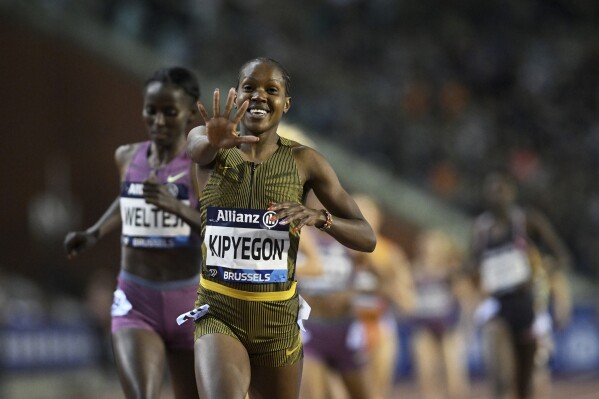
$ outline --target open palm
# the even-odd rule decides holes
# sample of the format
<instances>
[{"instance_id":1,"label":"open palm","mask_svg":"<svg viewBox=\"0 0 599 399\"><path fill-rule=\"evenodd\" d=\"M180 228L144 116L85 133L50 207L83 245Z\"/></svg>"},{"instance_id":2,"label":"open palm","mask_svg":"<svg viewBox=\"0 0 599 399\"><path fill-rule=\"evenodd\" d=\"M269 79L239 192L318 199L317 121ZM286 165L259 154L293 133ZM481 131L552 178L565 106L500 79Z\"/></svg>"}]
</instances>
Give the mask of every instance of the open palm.
<instances>
[{"instance_id":1,"label":"open palm","mask_svg":"<svg viewBox=\"0 0 599 399\"><path fill-rule=\"evenodd\" d=\"M214 90L213 103L213 115L211 118L202 103L198 101L198 109L206 124L206 134L209 142L213 147L220 148L231 148L243 143L253 143L259 141L258 137L252 136L240 136L236 129L239 123L243 117L249 105L249 101L244 102L233 116L234 117L230 117L234 102L235 96L235 89L231 88L229 91L223 115L220 112L220 94L219 89Z\"/></svg>"}]
</instances>

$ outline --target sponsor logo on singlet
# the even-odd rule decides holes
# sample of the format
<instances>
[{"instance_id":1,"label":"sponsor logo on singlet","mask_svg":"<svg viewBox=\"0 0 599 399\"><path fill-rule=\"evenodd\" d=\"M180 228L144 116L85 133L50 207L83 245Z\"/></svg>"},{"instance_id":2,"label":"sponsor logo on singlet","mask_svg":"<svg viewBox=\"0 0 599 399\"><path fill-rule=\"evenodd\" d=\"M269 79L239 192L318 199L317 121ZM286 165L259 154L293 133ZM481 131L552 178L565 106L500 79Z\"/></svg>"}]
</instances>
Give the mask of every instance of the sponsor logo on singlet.
<instances>
[{"instance_id":1,"label":"sponsor logo on singlet","mask_svg":"<svg viewBox=\"0 0 599 399\"><path fill-rule=\"evenodd\" d=\"M275 212L252 209L239 209L208 207L204 244L206 248L206 257L205 262L210 276L226 281L257 283L287 282L287 257L290 244L288 226L279 224L277 220L271 220Z\"/></svg>"},{"instance_id":2,"label":"sponsor logo on singlet","mask_svg":"<svg viewBox=\"0 0 599 399\"><path fill-rule=\"evenodd\" d=\"M123 182L121 189L120 205L122 224L122 245L145 248L169 248L189 245L191 229L181 218L174 214L165 211L151 204L147 204L143 196L143 183ZM170 193L183 203L189 206L188 189L186 185L170 183L166 185Z\"/></svg>"}]
</instances>

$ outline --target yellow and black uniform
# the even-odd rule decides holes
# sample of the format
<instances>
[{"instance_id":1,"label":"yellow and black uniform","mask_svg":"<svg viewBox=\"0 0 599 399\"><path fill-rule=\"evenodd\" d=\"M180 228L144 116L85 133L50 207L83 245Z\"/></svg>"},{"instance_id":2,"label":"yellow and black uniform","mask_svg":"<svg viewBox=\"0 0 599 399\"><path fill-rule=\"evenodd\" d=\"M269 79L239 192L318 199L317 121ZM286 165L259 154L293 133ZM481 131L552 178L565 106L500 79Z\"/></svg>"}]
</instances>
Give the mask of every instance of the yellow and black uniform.
<instances>
[{"instance_id":1,"label":"yellow and black uniform","mask_svg":"<svg viewBox=\"0 0 599 399\"><path fill-rule=\"evenodd\" d=\"M297 322L299 303L295 279L295 268L299 236L290 233L290 227L270 218L274 213L267 210L270 203L285 202L301 203L304 193L293 154L294 143L284 138L280 138L278 148L269 159L259 164L244 160L238 149L222 149L217 153L213 170L200 198L202 219L203 253L202 275L196 307L209 304L208 314L196 321L195 338L212 333L225 334L239 339L247 349L252 364L261 366L278 367L292 364L304 356Z\"/></svg>"}]
</instances>

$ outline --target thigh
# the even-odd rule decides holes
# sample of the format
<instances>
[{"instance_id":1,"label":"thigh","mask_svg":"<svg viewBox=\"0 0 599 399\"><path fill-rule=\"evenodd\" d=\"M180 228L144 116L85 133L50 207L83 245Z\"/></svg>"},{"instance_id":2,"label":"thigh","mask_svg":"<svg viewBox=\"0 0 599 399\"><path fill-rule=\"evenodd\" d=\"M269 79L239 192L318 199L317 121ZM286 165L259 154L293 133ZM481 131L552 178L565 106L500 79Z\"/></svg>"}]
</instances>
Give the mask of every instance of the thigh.
<instances>
[{"instance_id":1,"label":"thigh","mask_svg":"<svg viewBox=\"0 0 599 399\"><path fill-rule=\"evenodd\" d=\"M486 323L483 329L483 334L485 350L485 354L488 377L496 397L504 397L514 390L515 364L515 358L513 340L512 335L506 323L500 318L495 318Z\"/></svg>"},{"instance_id":2,"label":"thigh","mask_svg":"<svg viewBox=\"0 0 599 399\"><path fill-rule=\"evenodd\" d=\"M368 369L371 374L369 376L372 380L372 384L375 395L382 396L389 395L392 389L396 362L398 351L398 341L394 330L384 326L380 330L380 336L378 341L372 348L369 361Z\"/></svg>"},{"instance_id":3,"label":"thigh","mask_svg":"<svg viewBox=\"0 0 599 399\"><path fill-rule=\"evenodd\" d=\"M439 353L437 340L427 329L420 329L413 335L413 349L416 366L416 370L420 379L424 378L427 381L436 376L440 353Z\"/></svg>"},{"instance_id":4,"label":"thigh","mask_svg":"<svg viewBox=\"0 0 599 399\"><path fill-rule=\"evenodd\" d=\"M367 399L371 397L369 393L367 382L367 378L366 374L365 369L360 369L362 370L357 370L345 372L341 374L342 379L351 399Z\"/></svg>"},{"instance_id":5,"label":"thigh","mask_svg":"<svg viewBox=\"0 0 599 399\"><path fill-rule=\"evenodd\" d=\"M299 398L300 384L302 375L303 359L301 359L290 365L279 367L269 367L252 365L251 369L250 399L295 399Z\"/></svg>"},{"instance_id":6,"label":"thigh","mask_svg":"<svg viewBox=\"0 0 599 399\"><path fill-rule=\"evenodd\" d=\"M535 365L534 360L537 346L535 340L531 340L527 342L515 342L515 348L516 374L515 378L517 394L519 398L528 398L532 396L533 380L533 376Z\"/></svg>"},{"instance_id":7,"label":"thigh","mask_svg":"<svg viewBox=\"0 0 599 399\"><path fill-rule=\"evenodd\" d=\"M448 389L451 398L462 398L467 396L468 386L468 376L466 350L465 346L464 335L460 329L446 332L443 337L442 342L444 357L444 366Z\"/></svg>"},{"instance_id":8,"label":"thigh","mask_svg":"<svg viewBox=\"0 0 599 399\"><path fill-rule=\"evenodd\" d=\"M456 329L445 332L442 337L441 342L442 350L446 372L448 375L453 372L449 370L457 370L461 375L467 366L466 361L466 350L464 334L461 330Z\"/></svg>"},{"instance_id":9,"label":"thigh","mask_svg":"<svg viewBox=\"0 0 599 399\"><path fill-rule=\"evenodd\" d=\"M161 338L154 332L149 330L128 328L116 331L112 334L113 348L115 359L120 380L127 398L159 398L164 376L166 355L164 345Z\"/></svg>"},{"instance_id":10,"label":"thigh","mask_svg":"<svg viewBox=\"0 0 599 399\"><path fill-rule=\"evenodd\" d=\"M199 396L203 399L244 399L249 387L251 372L249 357L245 348L240 341L229 335L215 333L200 336L195 343L195 370Z\"/></svg>"},{"instance_id":11,"label":"thigh","mask_svg":"<svg viewBox=\"0 0 599 399\"><path fill-rule=\"evenodd\" d=\"M328 387L328 380L327 376L329 372L326 366L320 361L311 357L304 357L303 375L300 387L300 399L322 399L326 398L326 394Z\"/></svg>"},{"instance_id":12,"label":"thigh","mask_svg":"<svg viewBox=\"0 0 599 399\"><path fill-rule=\"evenodd\" d=\"M173 390L175 395L175 399L189 399L198 398L198 391L195 378L194 367L194 350L175 349L167 350L167 355Z\"/></svg>"}]
</instances>

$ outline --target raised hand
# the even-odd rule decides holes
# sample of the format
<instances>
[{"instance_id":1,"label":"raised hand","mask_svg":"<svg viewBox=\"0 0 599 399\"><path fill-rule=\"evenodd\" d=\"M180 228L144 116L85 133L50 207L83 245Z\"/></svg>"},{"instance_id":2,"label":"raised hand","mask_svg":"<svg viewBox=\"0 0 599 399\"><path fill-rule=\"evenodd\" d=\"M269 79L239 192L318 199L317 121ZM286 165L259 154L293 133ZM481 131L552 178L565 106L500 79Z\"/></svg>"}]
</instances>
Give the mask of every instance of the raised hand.
<instances>
[{"instance_id":1,"label":"raised hand","mask_svg":"<svg viewBox=\"0 0 599 399\"><path fill-rule=\"evenodd\" d=\"M230 115L233 108L235 97L235 89L231 88L229 91L223 115L220 114L220 96L219 89L214 90L213 103L213 117L209 116L202 103L198 101L198 109L206 124L206 134L210 145L216 148L231 148L243 143L253 143L259 141L259 138L255 136L240 136L236 129L238 124L242 119L249 105L249 100L244 102L231 119Z\"/></svg>"}]
</instances>

